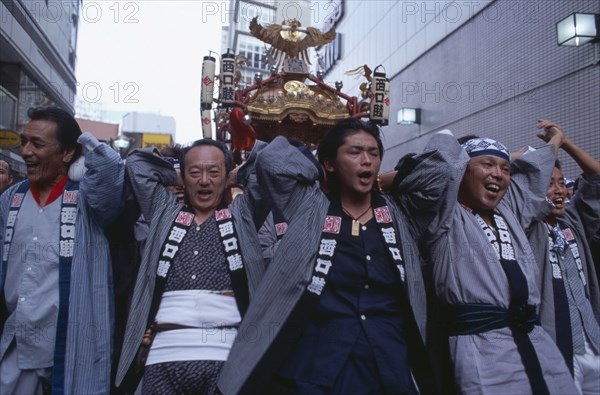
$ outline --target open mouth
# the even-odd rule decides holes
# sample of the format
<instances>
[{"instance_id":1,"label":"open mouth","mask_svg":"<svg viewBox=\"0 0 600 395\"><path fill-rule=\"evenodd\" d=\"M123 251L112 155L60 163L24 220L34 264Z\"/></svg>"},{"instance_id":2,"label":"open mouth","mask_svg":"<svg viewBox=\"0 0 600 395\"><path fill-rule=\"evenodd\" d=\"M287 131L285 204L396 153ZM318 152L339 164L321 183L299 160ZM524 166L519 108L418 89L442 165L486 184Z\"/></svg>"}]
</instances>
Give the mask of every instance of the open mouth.
<instances>
[{"instance_id":1,"label":"open mouth","mask_svg":"<svg viewBox=\"0 0 600 395\"><path fill-rule=\"evenodd\" d=\"M485 189L489 191L494 193L498 193L500 190L500 186L497 184L493 183L489 183L484 185Z\"/></svg>"},{"instance_id":2,"label":"open mouth","mask_svg":"<svg viewBox=\"0 0 600 395\"><path fill-rule=\"evenodd\" d=\"M555 206L563 206L565 199L563 197L559 197L552 200L552 201Z\"/></svg>"},{"instance_id":3,"label":"open mouth","mask_svg":"<svg viewBox=\"0 0 600 395\"><path fill-rule=\"evenodd\" d=\"M213 194L211 190L209 189L200 189L202 190L197 190L195 193L196 198L204 201L210 199Z\"/></svg>"},{"instance_id":4,"label":"open mouth","mask_svg":"<svg viewBox=\"0 0 600 395\"><path fill-rule=\"evenodd\" d=\"M38 167L39 165L39 163L29 162L27 162L25 163L28 170L30 169L34 169Z\"/></svg>"},{"instance_id":5,"label":"open mouth","mask_svg":"<svg viewBox=\"0 0 600 395\"><path fill-rule=\"evenodd\" d=\"M362 184L367 184L371 181L373 174L373 172L369 171L366 171L359 173L358 176L361 183Z\"/></svg>"}]
</instances>

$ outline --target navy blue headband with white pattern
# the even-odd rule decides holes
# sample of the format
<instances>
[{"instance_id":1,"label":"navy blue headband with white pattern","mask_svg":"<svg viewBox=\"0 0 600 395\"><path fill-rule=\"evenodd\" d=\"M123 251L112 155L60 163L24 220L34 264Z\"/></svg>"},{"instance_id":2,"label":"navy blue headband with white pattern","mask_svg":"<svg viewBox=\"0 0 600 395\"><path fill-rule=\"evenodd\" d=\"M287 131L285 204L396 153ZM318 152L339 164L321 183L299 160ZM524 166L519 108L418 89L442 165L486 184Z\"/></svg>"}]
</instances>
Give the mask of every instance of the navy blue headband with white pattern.
<instances>
[{"instance_id":1,"label":"navy blue headband with white pattern","mask_svg":"<svg viewBox=\"0 0 600 395\"><path fill-rule=\"evenodd\" d=\"M462 144L462 146L470 157L474 157L484 155L490 155L499 157L508 161L510 161L510 153L506 147L501 143L492 139L486 138L474 138Z\"/></svg>"}]
</instances>

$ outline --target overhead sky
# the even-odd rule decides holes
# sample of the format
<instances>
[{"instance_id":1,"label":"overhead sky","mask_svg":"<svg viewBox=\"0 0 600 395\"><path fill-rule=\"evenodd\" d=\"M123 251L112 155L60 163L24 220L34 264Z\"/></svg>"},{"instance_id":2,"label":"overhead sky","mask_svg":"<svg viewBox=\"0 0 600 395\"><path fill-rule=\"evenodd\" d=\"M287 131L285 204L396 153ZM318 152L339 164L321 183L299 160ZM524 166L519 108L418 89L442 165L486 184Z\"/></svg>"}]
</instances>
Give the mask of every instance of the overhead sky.
<instances>
[{"instance_id":1,"label":"overhead sky","mask_svg":"<svg viewBox=\"0 0 600 395\"><path fill-rule=\"evenodd\" d=\"M241 23L249 23L253 13L258 7L254 4L244 7L236 17L229 0L84 0L80 13L76 73L78 84L78 103L97 110L119 112L109 120L117 123L126 112L149 112L174 117L176 122L176 142L187 143L202 137L200 118L200 95L202 60L211 51L221 53L222 27L229 24L234 17L241 18ZM335 1L327 0L260 0L276 8L274 20L279 23L285 19L297 18L306 26L310 25L320 27L333 10ZM261 12L272 12L265 7Z\"/></svg>"},{"instance_id":2,"label":"overhead sky","mask_svg":"<svg viewBox=\"0 0 600 395\"><path fill-rule=\"evenodd\" d=\"M210 51L221 52L221 26L232 16L228 13L229 1L206 1L202 0L174 1L147 0L125 1L84 1L81 11L78 38L76 77L78 81L78 98L84 102L100 106L102 110L151 112L174 117L176 121L176 141L182 144L202 137L199 114L202 59Z\"/></svg>"}]
</instances>

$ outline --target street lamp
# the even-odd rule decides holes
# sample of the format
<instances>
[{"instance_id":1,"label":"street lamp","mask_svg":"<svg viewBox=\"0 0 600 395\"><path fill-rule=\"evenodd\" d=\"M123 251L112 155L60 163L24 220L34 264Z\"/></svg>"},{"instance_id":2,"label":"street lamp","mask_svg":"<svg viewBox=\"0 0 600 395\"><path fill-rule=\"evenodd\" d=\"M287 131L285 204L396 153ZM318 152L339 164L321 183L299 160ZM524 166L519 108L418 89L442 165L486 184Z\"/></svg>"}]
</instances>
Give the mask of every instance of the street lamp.
<instances>
[{"instance_id":1,"label":"street lamp","mask_svg":"<svg viewBox=\"0 0 600 395\"><path fill-rule=\"evenodd\" d=\"M421 109L417 108L400 108L397 113L397 123L400 124L407 125L416 124L420 124L421 120Z\"/></svg>"},{"instance_id":2,"label":"street lamp","mask_svg":"<svg viewBox=\"0 0 600 395\"><path fill-rule=\"evenodd\" d=\"M599 15L588 13L573 13L556 24L558 45L571 46L578 46L597 40L599 37Z\"/></svg>"}]
</instances>

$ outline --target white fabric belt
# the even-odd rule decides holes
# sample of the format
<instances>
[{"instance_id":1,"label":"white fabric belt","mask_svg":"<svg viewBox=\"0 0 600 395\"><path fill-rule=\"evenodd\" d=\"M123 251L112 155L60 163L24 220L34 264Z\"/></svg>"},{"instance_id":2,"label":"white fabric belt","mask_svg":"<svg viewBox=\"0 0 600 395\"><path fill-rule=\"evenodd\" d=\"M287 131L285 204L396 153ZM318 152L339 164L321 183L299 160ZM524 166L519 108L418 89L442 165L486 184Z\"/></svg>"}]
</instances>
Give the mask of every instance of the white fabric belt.
<instances>
[{"instance_id":1,"label":"white fabric belt","mask_svg":"<svg viewBox=\"0 0 600 395\"><path fill-rule=\"evenodd\" d=\"M241 319L234 297L222 295L210 291L200 290L186 290L164 292L156 319L157 324L175 324L193 327L188 329L177 329L157 333L151 346L146 365L167 362L179 361L210 360L226 361L233 342L237 334L237 326L239 326Z\"/></svg>"},{"instance_id":2,"label":"white fabric belt","mask_svg":"<svg viewBox=\"0 0 600 395\"><path fill-rule=\"evenodd\" d=\"M158 324L165 323L176 324L198 328L210 328L226 326L234 326L239 325L241 319L236 302L234 297L223 295L209 291L201 290L184 290L180 291L172 291L164 292L155 320Z\"/></svg>"}]
</instances>

